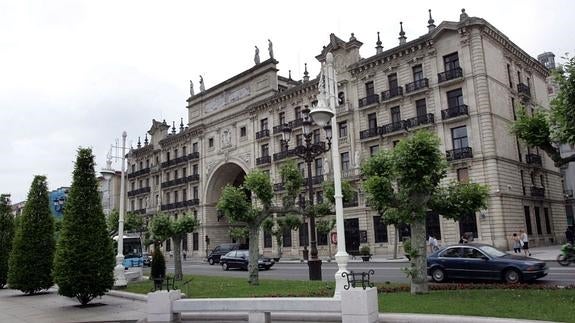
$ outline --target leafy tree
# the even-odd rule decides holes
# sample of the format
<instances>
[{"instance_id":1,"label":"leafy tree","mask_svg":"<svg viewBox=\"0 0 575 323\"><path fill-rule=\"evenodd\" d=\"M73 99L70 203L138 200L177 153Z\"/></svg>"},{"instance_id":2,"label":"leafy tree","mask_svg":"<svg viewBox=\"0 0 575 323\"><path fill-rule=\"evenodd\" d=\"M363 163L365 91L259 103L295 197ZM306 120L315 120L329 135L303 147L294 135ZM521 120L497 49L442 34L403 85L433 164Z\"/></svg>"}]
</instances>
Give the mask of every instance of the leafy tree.
<instances>
[{"instance_id":1,"label":"leafy tree","mask_svg":"<svg viewBox=\"0 0 575 323\"><path fill-rule=\"evenodd\" d=\"M181 218L173 222L167 215L159 214L152 219L152 233L156 240L164 241L172 238L174 246L175 279L181 280L183 278L181 258L181 243L185 235L194 231L198 227L199 223L196 218L188 214Z\"/></svg>"},{"instance_id":2,"label":"leafy tree","mask_svg":"<svg viewBox=\"0 0 575 323\"><path fill-rule=\"evenodd\" d=\"M106 227L105 217L102 209L94 167L94 157L90 148L79 148L75 164L72 183L64 212L60 236L57 246L54 264L55 281L59 287L59 295L76 298L83 306L93 299L103 295L113 287L114 279L113 272L115 264L114 249Z\"/></svg>"},{"instance_id":3,"label":"leafy tree","mask_svg":"<svg viewBox=\"0 0 575 323\"><path fill-rule=\"evenodd\" d=\"M234 227L230 228L229 233L231 238L240 241L245 241L249 236L249 232L247 228L242 226L240 227Z\"/></svg>"},{"instance_id":4,"label":"leafy tree","mask_svg":"<svg viewBox=\"0 0 575 323\"><path fill-rule=\"evenodd\" d=\"M367 194L369 205L380 213L386 221L392 221L410 224L411 228L410 250L411 266L407 271L411 279L411 294L428 293L426 266L426 229L425 224L426 212L430 210L441 213L444 217L456 220L460 217L477 211L485 207L488 193L487 188L482 185L471 183L450 183L445 186L440 186L440 182L446 175L447 165L442 153L439 149L439 140L436 135L426 131L419 131L402 141L391 151L385 150L372 157L362 166L362 170L366 177L364 187Z\"/></svg>"},{"instance_id":5,"label":"leafy tree","mask_svg":"<svg viewBox=\"0 0 575 323\"><path fill-rule=\"evenodd\" d=\"M11 212L10 201L10 194L1 194L0 197L0 289L6 286L8 274L8 261L12 247L12 242L14 235L14 218Z\"/></svg>"},{"instance_id":6,"label":"leafy tree","mask_svg":"<svg viewBox=\"0 0 575 323\"><path fill-rule=\"evenodd\" d=\"M318 234L325 235L329 234L333 229L335 227L336 221L335 219L321 219L317 221L316 226L316 227ZM329 241L329 236L328 239L328 255L331 260L331 241Z\"/></svg>"},{"instance_id":7,"label":"leafy tree","mask_svg":"<svg viewBox=\"0 0 575 323\"><path fill-rule=\"evenodd\" d=\"M549 110L537 109L530 115L526 113L525 109L520 109L517 118L512 127L511 132L530 146L540 148L553 160L556 168L574 161L575 161L575 153L568 156L562 156L558 147L560 143L575 145L575 57L568 59L566 64L554 72L553 76L555 81L559 88L557 95L551 102Z\"/></svg>"},{"instance_id":8,"label":"leafy tree","mask_svg":"<svg viewBox=\"0 0 575 323\"><path fill-rule=\"evenodd\" d=\"M41 290L50 288L53 284L52 266L55 246L54 235L54 221L50 210L46 176L35 176L31 186L25 206L18 226L15 233L9 264L8 282L11 288L18 289L27 294L33 294Z\"/></svg>"},{"instance_id":9,"label":"leafy tree","mask_svg":"<svg viewBox=\"0 0 575 323\"><path fill-rule=\"evenodd\" d=\"M274 195L271 182L269 176L260 170L253 171L245 177L243 186L239 187L235 187L231 185L224 187L222 194L217 204L217 209L222 211L231 223L244 223L249 231L249 283L252 285L259 285L258 267L259 247L259 230L265 220L275 214L293 214L301 212L294 207L296 197L304 180L293 162L286 162L280 170L286 192L286 194L283 199L283 207L274 206L272 202ZM253 201L250 201L244 189L251 191Z\"/></svg>"},{"instance_id":10,"label":"leafy tree","mask_svg":"<svg viewBox=\"0 0 575 323\"><path fill-rule=\"evenodd\" d=\"M283 236L284 232L298 229L302 223L301 219L297 216L290 214L282 216L277 216L275 219L275 225L273 218L267 218L262 224L264 231L269 231L275 237L277 250L276 249L277 259L281 258L282 254Z\"/></svg>"},{"instance_id":11,"label":"leafy tree","mask_svg":"<svg viewBox=\"0 0 575 323\"><path fill-rule=\"evenodd\" d=\"M124 220L124 232L136 232L141 233L145 231L144 221L143 217L138 215L131 212L126 212ZM119 211L114 208L107 218L107 223L108 231L112 234L116 234L118 229L119 215Z\"/></svg>"}]
</instances>

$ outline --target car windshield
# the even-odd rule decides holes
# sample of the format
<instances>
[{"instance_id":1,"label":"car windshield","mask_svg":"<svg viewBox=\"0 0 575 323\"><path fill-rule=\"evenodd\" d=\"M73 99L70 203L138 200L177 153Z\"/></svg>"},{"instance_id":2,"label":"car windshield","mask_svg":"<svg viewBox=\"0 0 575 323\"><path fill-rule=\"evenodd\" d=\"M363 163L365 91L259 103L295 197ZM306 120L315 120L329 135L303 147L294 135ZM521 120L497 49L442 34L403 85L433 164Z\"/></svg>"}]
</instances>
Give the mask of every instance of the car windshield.
<instances>
[{"instance_id":1,"label":"car windshield","mask_svg":"<svg viewBox=\"0 0 575 323\"><path fill-rule=\"evenodd\" d=\"M481 246L478 248L487 254L492 257L501 257L507 254L491 246Z\"/></svg>"},{"instance_id":2,"label":"car windshield","mask_svg":"<svg viewBox=\"0 0 575 323\"><path fill-rule=\"evenodd\" d=\"M247 250L238 250L237 253L237 257L241 257L243 256L247 258L249 255L249 251Z\"/></svg>"}]
</instances>

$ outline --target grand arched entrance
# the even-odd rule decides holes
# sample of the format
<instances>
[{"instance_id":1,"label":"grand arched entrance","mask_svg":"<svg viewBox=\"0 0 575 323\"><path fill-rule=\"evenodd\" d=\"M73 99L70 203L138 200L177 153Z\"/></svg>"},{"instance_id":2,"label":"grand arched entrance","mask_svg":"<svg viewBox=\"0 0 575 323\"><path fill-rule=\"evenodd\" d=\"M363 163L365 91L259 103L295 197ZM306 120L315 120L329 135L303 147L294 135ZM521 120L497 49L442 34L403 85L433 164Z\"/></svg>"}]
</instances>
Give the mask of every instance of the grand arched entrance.
<instances>
[{"instance_id":1,"label":"grand arched entrance","mask_svg":"<svg viewBox=\"0 0 575 323\"><path fill-rule=\"evenodd\" d=\"M209 179L206 186L205 195L204 214L202 224L204 235L205 250L210 250L220 244L233 242L229 232L230 228L230 224L226 218L219 216L216 207L218 201L225 186L229 184L236 186L243 184L246 173L242 167L233 162L228 162L217 167Z\"/></svg>"}]
</instances>

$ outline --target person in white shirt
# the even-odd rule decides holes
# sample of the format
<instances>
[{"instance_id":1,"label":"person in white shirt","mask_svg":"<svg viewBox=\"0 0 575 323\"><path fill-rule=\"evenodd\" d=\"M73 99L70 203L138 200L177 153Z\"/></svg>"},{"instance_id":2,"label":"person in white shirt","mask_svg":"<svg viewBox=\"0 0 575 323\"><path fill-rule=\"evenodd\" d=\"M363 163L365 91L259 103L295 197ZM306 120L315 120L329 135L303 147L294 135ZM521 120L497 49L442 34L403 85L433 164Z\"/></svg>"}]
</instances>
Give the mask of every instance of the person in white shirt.
<instances>
[{"instance_id":1,"label":"person in white shirt","mask_svg":"<svg viewBox=\"0 0 575 323\"><path fill-rule=\"evenodd\" d=\"M525 256L531 256L531 254L529 251L529 244L528 246L529 241L527 233L522 229L518 232L520 232L520 239L522 243L522 246Z\"/></svg>"}]
</instances>

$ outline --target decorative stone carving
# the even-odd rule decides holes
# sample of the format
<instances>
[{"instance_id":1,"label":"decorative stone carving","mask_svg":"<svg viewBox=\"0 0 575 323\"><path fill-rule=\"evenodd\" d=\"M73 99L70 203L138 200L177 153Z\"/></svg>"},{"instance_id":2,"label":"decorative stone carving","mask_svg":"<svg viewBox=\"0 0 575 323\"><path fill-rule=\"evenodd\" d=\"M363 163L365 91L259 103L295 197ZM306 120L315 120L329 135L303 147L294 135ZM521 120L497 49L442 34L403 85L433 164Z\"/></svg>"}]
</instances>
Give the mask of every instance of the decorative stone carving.
<instances>
[{"instance_id":1,"label":"decorative stone carving","mask_svg":"<svg viewBox=\"0 0 575 323\"><path fill-rule=\"evenodd\" d=\"M209 175L212 171L215 166L219 161L215 160L212 160L207 163L207 170L206 175Z\"/></svg>"},{"instance_id":2,"label":"decorative stone carving","mask_svg":"<svg viewBox=\"0 0 575 323\"><path fill-rule=\"evenodd\" d=\"M249 165L250 161L250 153L245 153L243 154L242 154L238 156L240 159L241 160L247 165Z\"/></svg>"},{"instance_id":3,"label":"decorative stone carving","mask_svg":"<svg viewBox=\"0 0 575 323\"><path fill-rule=\"evenodd\" d=\"M254 62L256 65L259 64L260 64L259 49L256 45L255 47Z\"/></svg>"},{"instance_id":4,"label":"decorative stone carving","mask_svg":"<svg viewBox=\"0 0 575 323\"><path fill-rule=\"evenodd\" d=\"M226 128L221 131L221 147L223 148L231 146L231 140L232 140L231 136L231 132L229 128Z\"/></svg>"}]
</instances>

